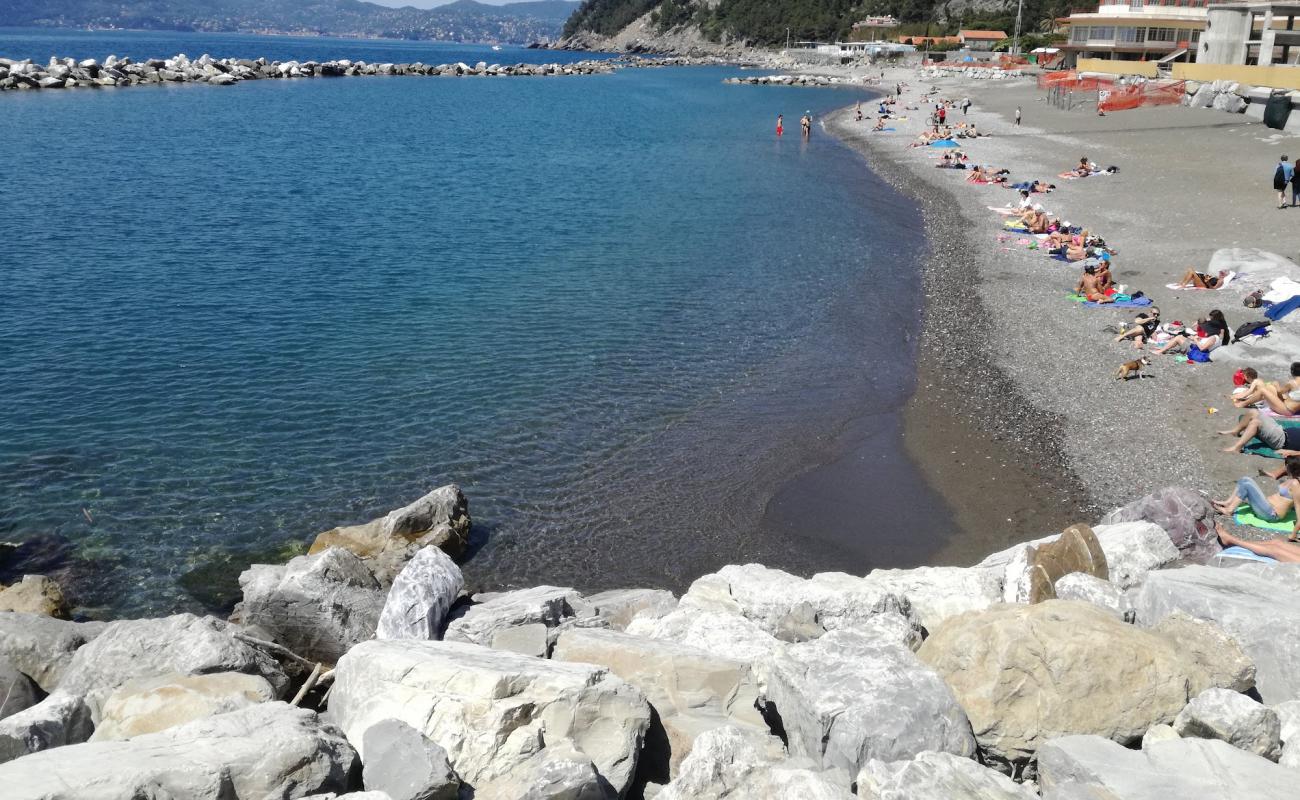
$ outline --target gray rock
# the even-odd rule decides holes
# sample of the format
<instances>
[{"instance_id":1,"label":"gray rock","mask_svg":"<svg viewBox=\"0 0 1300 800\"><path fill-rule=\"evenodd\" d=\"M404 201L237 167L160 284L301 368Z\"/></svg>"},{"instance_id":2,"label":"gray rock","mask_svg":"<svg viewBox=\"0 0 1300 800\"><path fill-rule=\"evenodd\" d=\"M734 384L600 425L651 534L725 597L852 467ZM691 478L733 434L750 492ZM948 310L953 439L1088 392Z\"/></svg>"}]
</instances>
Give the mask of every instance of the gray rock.
<instances>
[{"instance_id":1,"label":"gray rock","mask_svg":"<svg viewBox=\"0 0 1300 800\"><path fill-rule=\"evenodd\" d=\"M55 78L50 76L46 76L38 79L37 83L40 88L45 89L53 89L64 88L65 80L61 78Z\"/></svg>"},{"instance_id":2,"label":"gray rock","mask_svg":"<svg viewBox=\"0 0 1300 800\"><path fill-rule=\"evenodd\" d=\"M1232 92L1222 92L1214 97L1212 107L1218 110L1230 113L1240 113L1244 111L1249 103L1244 98Z\"/></svg>"},{"instance_id":3,"label":"gray rock","mask_svg":"<svg viewBox=\"0 0 1300 800\"><path fill-rule=\"evenodd\" d=\"M37 683L44 692L52 692L56 689L76 650L99 635L106 628L106 623L98 622L79 623L59 620L36 613L0 612L0 656Z\"/></svg>"},{"instance_id":4,"label":"gray rock","mask_svg":"<svg viewBox=\"0 0 1300 800\"><path fill-rule=\"evenodd\" d=\"M338 662L328 713L367 760L364 732L372 725L389 718L401 719L446 749L453 768L463 781L477 788L505 775L542 748L567 740L594 763L599 774L621 793L630 783L651 713L642 694L605 670L594 666L548 661L464 643L405 640L372 641L358 644Z\"/></svg>"},{"instance_id":5,"label":"gray rock","mask_svg":"<svg viewBox=\"0 0 1300 800\"><path fill-rule=\"evenodd\" d=\"M1105 525L1138 521L1151 522L1163 529L1184 558L1195 561L1203 561L1221 551L1213 525L1216 512L1206 497L1191 489L1172 487L1154 492L1109 513L1100 522Z\"/></svg>"},{"instance_id":6,"label":"gray rock","mask_svg":"<svg viewBox=\"0 0 1300 800\"><path fill-rule=\"evenodd\" d=\"M79 697L61 693L56 693L27 709L0 720L0 762L8 762L36 752L86 741L93 732L92 712Z\"/></svg>"},{"instance_id":7,"label":"gray rock","mask_svg":"<svg viewBox=\"0 0 1300 800\"><path fill-rule=\"evenodd\" d=\"M418 552L396 577L388 594L379 619L376 635L378 639L435 639L440 637L446 615L464 587L463 576L460 569L446 553L436 546L427 546Z\"/></svg>"},{"instance_id":8,"label":"gray rock","mask_svg":"<svg viewBox=\"0 0 1300 800\"><path fill-rule=\"evenodd\" d=\"M1191 566L1186 568L1153 572L1132 598L1139 625L1154 625L1176 612L1217 623L1238 645L1255 666L1256 687L1264 702L1272 704L1300 698L1300 592L1283 582L1268 579L1243 570Z\"/></svg>"},{"instance_id":9,"label":"gray rock","mask_svg":"<svg viewBox=\"0 0 1300 800\"><path fill-rule=\"evenodd\" d=\"M565 740L553 745L549 745L512 768L509 772L476 789L476 796L507 798L522 800L612 800L617 796L599 774L590 758L576 750Z\"/></svg>"},{"instance_id":10,"label":"gray rock","mask_svg":"<svg viewBox=\"0 0 1300 800\"><path fill-rule=\"evenodd\" d=\"M1154 743L1181 738L1172 726L1167 724L1158 724L1152 726L1143 736L1141 744L1142 749L1146 749Z\"/></svg>"},{"instance_id":11,"label":"gray rock","mask_svg":"<svg viewBox=\"0 0 1300 800\"><path fill-rule=\"evenodd\" d=\"M104 701L96 727L90 741L122 740L163 730L201 718L229 712L276 699L274 689L264 677L240 673L213 673L201 675L187 675L173 674L131 681L118 688Z\"/></svg>"},{"instance_id":12,"label":"gray rock","mask_svg":"<svg viewBox=\"0 0 1300 800\"><path fill-rule=\"evenodd\" d=\"M773 659L766 698L782 721L792 754L809 757L826 767L845 769L854 775L871 758L889 761L908 759L930 749L970 757L976 748L969 721L950 689L931 668L922 663L910 649L895 642L874 639L856 631L833 631L811 642L786 646Z\"/></svg>"},{"instance_id":13,"label":"gray rock","mask_svg":"<svg viewBox=\"0 0 1300 800\"><path fill-rule=\"evenodd\" d=\"M571 588L541 586L492 595L482 602L469 607L448 623L444 636L446 640L472 643L492 647L498 634L512 627L540 624L551 630L555 629L565 620L575 616L574 606L580 602L580 595Z\"/></svg>"},{"instance_id":14,"label":"gray rock","mask_svg":"<svg viewBox=\"0 0 1300 800\"><path fill-rule=\"evenodd\" d=\"M1272 707L1279 719L1280 725L1280 738L1285 745L1293 742L1300 742L1300 700L1293 700L1284 702Z\"/></svg>"},{"instance_id":15,"label":"gray rock","mask_svg":"<svg viewBox=\"0 0 1300 800\"><path fill-rule=\"evenodd\" d=\"M638 617L629 624L627 633L684 644L726 658L741 660L751 665L760 688L766 688L769 660L782 643L755 623L741 615L701 608L684 602L678 608L661 618Z\"/></svg>"},{"instance_id":16,"label":"gray rock","mask_svg":"<svg viewBox=\"0 0 1300 800\"><path fill-rule=\"evenodd\" d=\"M4 658L0 656L0 720L31 707L41 700L42 694L33 681Z\"/></svg>"},{"instance_id":17,"label":"gray rock","mask_svg":"<svg viewBox=\"0 0 1300 800\"><path fill-rule=\"evenodd\" d=\"M1075 600L1090 603L1112 613L1121 618L1130 607L1126 597L1112 582L1082 573L1071 573L1059 579L1055 585L1055 591L1058 598L1064 600Z\"/></svg>"},{"instance_id":18,"label":"gray rock","mask_svg":"<svg viewBox=\"0 0 1300 800\"><path fill-rule=\"evenodd\" d=\"M1165 618L1152 627L1151 631L1173 642L1190 668L1189 696L1194 696L1212 687L1226 688L1236 692L1247 692L1255 687L1255 666L1239 646L1223 629L1213 622L1194 618L1178 612Z\"/></svg>"},{"instance_id":19,"label":"gray rock","mask_svg":"<svg viewBox=\"0 0 1300 800\"><path fill-rule=\"evenodd\" d=\"M1027 786L1016 783L1009 778L970 759L940 752L923 752L911 760L888 762L873 759L856 775L857 797L867 800L1036 800L1039 796Z\"/></svg>"},{"instance_id":20,"label":"gray rock","mask_svg":"<svg viewBox=\"0 0 1300 800\"><path fill-rule=\"evenodd\" d=\"M321 553L296 557L284 565L254 565L240 575L239 580L244 600L236 607L235 616L244 623L258 626L270 632L277 642L308 659L333 665L352 645L373 638L385 600L385 592L366 565L354 554L341 548L330 548Z\"/></svg>"},{"instance_id":21,"label":"gray rock","mask_svg":"<svg viewBox=\"0 0 1300 800\"><path fill-rule=\"evenodd\" d=\"M1179 736L1222 740L1233 746L1274 761L1280 757L1282 745L1279 717L1274 710L1262 705L1242 694L1225 689L1211 688L1196 697L1179 713L1172 726Z\"/></svg>"},{"instance_id":22,"label":"gray rock","mask_svg":"<svg viewBox=\"0 0 1300 800\"><path fill-rule=\"evenodd\" d=\"M173 673L189 675L223 672L238 672L264 677L280 696L286 691L289 681L277 662L264 652L234 637L232 626L215 619L186 613L160 619L129 620L110 623L100 635L75 653L59 685L60 691L85 696L97 719L100 704L115 689L134 679L150 678Z\"/></svg>"},{"instance_id":23,"label":"gray rock","mask_svg":"<svg viewBox=\"0 0 1300 800\"><path fill-rule=\"evenodd\" d=\"M786 759L778 739L724 726L704 733L697 740L693 751L682 764L680 774L656 795L656 800L749 800L787 798L802 800L851 800L852 796L847 789L848 778L839 786L826 774L816 771L808 760Z\"/></svg>"},{"instance_id":24,"label":"gray rock","mask_svg":"<svg viewBox=\"0 0 1300 800\"><path fill-rule=\"evenodd\" d=\"M363 749L368 755L363 768L363 784L369 790L377 790L385 793L393 800L456 800L460 791L460 782L449 764L446 751L406 723L396 719L388 719L371 726L363 733Z\"/></svg>"},{"instance_id":25,"label":"gray rock","mask_svg":"<svg viewBox=\"0 0 1300 800\"><path fill-rule=\"evenodd\" d=\"M1199 800L1294 800L1296 780L1295 772L1217 740L1179 739L1155 742L1143 750L1129 750L1104 738L1093 736L1069 736L1048 741L1038 752L1039 781L1043 800L1167 800L1171 798L1195 798Z\"/></svg>"},{"instance_id":26,"label":"gray rock","mask_svg":"<svg viewBox=\"0 0 1300 800\"><path fill-rule=\"evenodd\" d=\"M678 604L677 598L669 591L655 589L629 589L601 592L584 598L583 609L591 614L605 619L614 630L625 630L634 618L640 616L649 619L661 618L674 610Z\"/></svg>"},{"instance_id":27,"label":"gray rock","mask_svg":"<svg viewBox=\"0 0 1300 800\"><path fill-rule=\"evenodd\" d=\"M277 702L255 706L124 741L85 743L38 753L0 765L0 785L6 786L6 800L137 800L141 798L184 798L188 800L242 800L254 798L298 798L325 791L346 791L357 756L338 732L322 724L315 713Z\"/></svg>"},{"instance_id":28,"label":"gray rock","mask_svg":"<svg viewBox=\"0 0 1300 800\"><path fill-rule=\"evenodd\" d=\"M208 83L214 85L232 85L237 82L236 77L230 74L222 73L215 74L208 78Z\"/></svg>"},{"instance_id":29,"label":"gray rock","mask_svg":"<svg viewBox=\"0 0 1300 800\"><path fill-rule=\"evenodd\" d=\"M1195 108L1208 108L1212 106L1216 93L1213 84L1206 84L1201 86L1193 96L1189 102L1189 106Z\"/></svg>"}]
</instances>

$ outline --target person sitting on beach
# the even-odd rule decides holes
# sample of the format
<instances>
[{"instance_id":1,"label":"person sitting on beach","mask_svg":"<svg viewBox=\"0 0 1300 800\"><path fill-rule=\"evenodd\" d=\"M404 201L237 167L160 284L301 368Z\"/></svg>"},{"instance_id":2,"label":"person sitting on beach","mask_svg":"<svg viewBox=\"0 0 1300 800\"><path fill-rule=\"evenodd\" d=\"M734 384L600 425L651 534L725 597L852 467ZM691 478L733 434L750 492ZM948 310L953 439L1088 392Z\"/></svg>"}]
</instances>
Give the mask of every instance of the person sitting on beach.
<instances>
[{"instance_id":1,"label":"person sitting on beach","mask_svg":"<svg viewBox=\"0 0 1300 800\"><path fill-rule=\"evenodd\" d=\"M1096 266L1090 264L1084 267L1084 273L1079 283L1075 288L1075 293L1083 296L1087 301L1102 304L1114 302L1113 298L1107 296L1098 276Z\"/></svg>"},{"instance_id":2,"label":"person sitting on beach","mask_svg":"<svg viewBox=\"0 0 1300 800\"><path fill-rule=\"evenodd\" d=\"M1026 181L1010 184L1011 188L1032 193L1047 193L1056 188L1054 184L1050 184L1035 180L1030 181Z\"/></svg>"},{"instance_id":3,"label":"person sitting on beach","mask_svg":"<svg viewBox=\"0 0 1300 800\"><path fill-rule=\"evenodd\" d=\"M1154 352L1160 355L1173 351L1181 353L1193 344L1201 351L1207 353L1220 346L1228 344L1230 337L1230 329L1221 311L1216 309L1211 311L1207 317L1198 321L1197 330L1194 336L1185 333L1175 337Z\"/></svg>"},{"instance_id":4,"label":"person sitting on beach","mask_svg":"<svg viewBox=\"0 0 1300 800\"><path fill-rule=\"evenodd\" d=\"M1216 275L1199 272L1193 269L1189 269L1177 283L1180 288L1217 289L1228 274L1228 270L1222 270Z\"/></svg>"},{"instance_id":5,"label":"person sitting on beach","mask_svg":"<svg viewBox=\"0 0 1300 800\"><path fill-rule=\"evenodd\" d=\"M1086 177L1091 173L1091 169L1088 158L1086 156L1081 158L1078 166L1072 171L1080 177Z\"/></svg>"},{"instance_id":6,"label":"person sitting on beach","mask_svg":"<svg viewBox=\"0 0 1300 800\"><path fill-rule=\"evenodd\" d=\"M1284 518L1295 506L1294 497L1300 496L1300 456L1287 456L1284 462L1286 478L1277 484L1275 493L1267 494L1249 477L1243 477L1238 480L1232 494L1225 500L1212 502L1216 511L1231 518L1239 506L1244 502L1248 504L1256 517L1266 521L1275 522Z\"/></svg>"},{"instance_id":7,"label":"person sitting on beach","mask_svg":"<svg viewBox=\"0 0 1300 800\"><path fill-rule=\"evenodd\" d=\"M1134 349L1142 349L1143 345L1154 336L1160 324L1160 312L1158 307L1153 306L1143 311L1138 313L1134 320L1132 327L1125 327L1114 340L1118 343L1128 339L1134 339Z\"/></svg>"},{"instance_id":8,"label":"person sitting on beach","mask_svg":"<svg viewBox=\"0 0 1300 800\"><path fill-rule=\"evenodd\" d=\"M1283 427L1275 418L1261 410L1252 409L1246 411L1240 418L1237 425L1230 429L1217 432L1221 435L1239 437L1223 451L1230 453L1239 453L1256 438L1265 446L1283 455L1300 455L1300 428L1292 427Z\"/></svg>"},{"instance_id":9,"label":"person sitting on beach","mask_svg":"<svg viewBox=\"0 0 1300 800\"><path fill-rule=\"evenodd\" d=\"M886 127L885 122L885 118L881 117L883 118L878 119L872 129L873 132L877 132L884 131Z\"/></svg>"},{"instance_id":10,"label":"person sitting on beach","mask_svg":"<svg viewBox=\"0 0 1300 800\"><path fill-rule=\"evenodd\" d=\"M1280 384L1256 380L1252 381L1246 392L1234 397L1233 404L1239 408L1250 408L1262 403L1271 411L1282 416L1293 416L1300 413L1300 362L1293 362L1290 368L1291 380Z\"/></svg>"},{"instance_id":11,"label":"person sitting on beach","mask_svg":"<svg viewBox=\"0 0 1300 800\"><path fill-rule=\"evenodd\" d=\"M1279 562L1288 563L1295 563L1300 562L1300 544L1295 543L1295 531L1285 539L1273 538L1266 540L1250 540L1237 537L1229 533L1221 523L1216 522L1216 532L1221 543L1226 546L1239 546L1257 555L1272 558Z\"/></svg>"}]
</instances>

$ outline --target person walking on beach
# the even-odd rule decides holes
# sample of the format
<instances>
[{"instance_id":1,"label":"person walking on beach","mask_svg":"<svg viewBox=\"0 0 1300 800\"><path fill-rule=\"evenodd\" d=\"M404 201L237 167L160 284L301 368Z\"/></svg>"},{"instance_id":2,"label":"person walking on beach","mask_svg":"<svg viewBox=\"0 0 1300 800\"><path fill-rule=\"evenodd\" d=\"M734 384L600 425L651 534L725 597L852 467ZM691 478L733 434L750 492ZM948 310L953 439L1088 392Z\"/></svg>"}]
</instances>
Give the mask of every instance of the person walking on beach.
<instances>
[{"instance_id":1,"label":"person walking on beach","mask_svg":"<svg viewBox=\"0 0 1300 800\"><path fill-rule=\"evenodd\" d=\"M783 134L783 115L778 115L776 126L776 135L780 138Z\"/></svg>"},{"instance_id":2,"label":"person walking on beach","mask_svg":"<svg viewBox=\"0 0 1300 800\"><path fill-rule=\"evenodd\" d=\"M1294 166L1289 162L1287 155L1282 155L1274 173L1273 184L1274 188L1278 193L1278 209L1286 208L1286 193L1287 187L1295 178ZM1295 194L1293 189L1293 206L1295 203Z\"/></svg>"},{"instance_id":3,"label":"person walking on beach","mask_svg":"<svg viewBox=\"0 0 1300 800\"><path fill-rule=\"evenodd\" d=\"M972 103L968 96L963 101L961 106L963 115L964 118L967 115Z\"/></svg>"},{"instance_id":4,"label":"person walking on beach","mask_svg":"<svg viewBox=\"0 0 1300 800\"><path fill-rule=\"evenodd\" d=\"M1020 107L1017 107L1015 111L1015 126L1021 126L1022 112Z\"/></svg>"},{"instance_id":5,"label":"person walking on beach","mask_svg":"<svg viewBox=\"0 0 1300 800\"><path fill-rule=\"evenodd\" d=\"M1293 208L1297 205L1297 200L1300 199L1300 170L1296 170L1293 165L1291 185L1292 187L1292 199L1291 204Z\"/></svg>"}]
</instances>

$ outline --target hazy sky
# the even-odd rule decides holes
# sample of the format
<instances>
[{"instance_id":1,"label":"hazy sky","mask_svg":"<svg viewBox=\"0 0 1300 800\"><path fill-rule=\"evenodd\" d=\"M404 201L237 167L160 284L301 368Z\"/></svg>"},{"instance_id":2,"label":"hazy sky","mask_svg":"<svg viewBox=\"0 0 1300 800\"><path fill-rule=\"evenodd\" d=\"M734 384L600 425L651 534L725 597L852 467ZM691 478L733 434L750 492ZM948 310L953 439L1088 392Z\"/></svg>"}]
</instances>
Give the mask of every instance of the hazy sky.
<instances>
[{"instance_id":1,"label":"hazy sky","mask_svg":"<svg viewBox=\"0 0 1300 800\"><path fill-rule=\"evenodd\" d=\"M426 9L441 5L445 5L453 0L369 0L380 5L391 7L395 7L412 6L417 8ZM492 5L501 5L510 2L516 2L519 0L479 0L477 1Z\"/></svg>"}]
</instances>

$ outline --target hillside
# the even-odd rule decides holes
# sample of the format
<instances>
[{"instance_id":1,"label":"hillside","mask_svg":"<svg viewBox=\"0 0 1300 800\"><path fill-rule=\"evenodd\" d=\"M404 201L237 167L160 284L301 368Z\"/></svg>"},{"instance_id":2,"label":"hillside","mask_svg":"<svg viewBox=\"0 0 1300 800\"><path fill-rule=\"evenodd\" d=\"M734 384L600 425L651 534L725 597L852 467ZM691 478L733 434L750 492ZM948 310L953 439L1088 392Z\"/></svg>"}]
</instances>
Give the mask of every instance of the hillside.
<instances>
[{"instance_id":1,"label":"hillside","mask_svg":"<svg viewBox=\"0 0 1300 800\"><path fill-rule=\"evenodd\" d=\"M680 42L696 42L701 45L770 47L782 45L788 40L833 41L852 37L852 23L869 15L892 14L911 32L941 34L971 27L1014 30L1017 0L585 0L565 25L564 35L571 46L626 48L636 41L636 49L653 49L655 41L664 43L667 49L680 49ZM1069 3L1064 0L1025 0L1022 25L1025 32L1038 32L1056 16L1068 13Z\"/></svg>"},{"instance_id":2,"label":"hillside","mask_svg":"<svg viewBox=\"0 0 1300 800\"><path fill-rule=\"evenodd\" d=\"M523 43L556 38L578 3L561 0L539 0L496 6L465 0L430 9L390 8L358 0L8 0L0 3L0 26L125 28L129 29L268 32L371 36L408 39Z\"/></svg>"}]
</instances>

